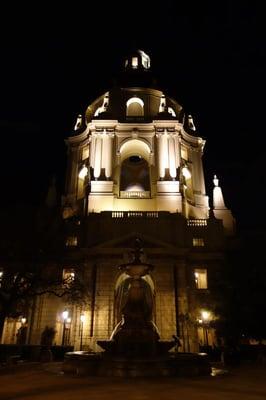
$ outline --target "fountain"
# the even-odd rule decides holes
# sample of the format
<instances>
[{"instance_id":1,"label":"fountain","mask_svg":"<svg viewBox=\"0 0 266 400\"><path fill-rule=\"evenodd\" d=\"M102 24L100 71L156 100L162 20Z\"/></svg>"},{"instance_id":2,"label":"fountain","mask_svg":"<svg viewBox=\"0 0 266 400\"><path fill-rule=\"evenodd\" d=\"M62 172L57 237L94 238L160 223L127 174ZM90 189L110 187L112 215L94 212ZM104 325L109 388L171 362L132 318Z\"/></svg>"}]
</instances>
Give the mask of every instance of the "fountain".
<instances>
[{"instance_id":1,"label":"fountain","mask_svg":"<svg viewBox=\"0 0 266 400\"><path fill-rule=\"evenodd\" d=\"M140 240L136 238L135 247L133 252L134 258L132 262L120 265L119 269L125 273L127 277L124 281L119 300L119 312L121 319L115 328L109 340L103 340L96 342L104 351L99 353L85 352L72 352L66 354L63 366L63 371L81 374L103 376L143 376L159 376L210 375L211 369L206 354L169 352L176 347L176 339L171 341L162 341L157 328L152 318L153 314L153 293L145 278L154 267L141 261L142 250Z\"/></svg>"}]
</instances>

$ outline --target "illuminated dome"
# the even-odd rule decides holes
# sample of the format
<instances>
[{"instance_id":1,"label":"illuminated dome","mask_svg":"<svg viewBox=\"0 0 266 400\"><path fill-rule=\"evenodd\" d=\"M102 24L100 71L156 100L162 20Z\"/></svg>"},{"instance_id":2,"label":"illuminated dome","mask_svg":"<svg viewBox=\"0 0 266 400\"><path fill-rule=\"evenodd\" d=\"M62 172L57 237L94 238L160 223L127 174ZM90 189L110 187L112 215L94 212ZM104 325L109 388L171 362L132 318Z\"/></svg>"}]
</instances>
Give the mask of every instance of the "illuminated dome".
<instances>
[{"instance_id":1,"label":"illuminated dome","mask_svg":"<svg viewBox=\"0 0 266 400\"><path fill-rule=\"evenodd\" d=\"M88 124L91 120L98 119L106 120L113 119L123 122L133 121L144 122L149 122L160 119L174 119L181 121L183 117L183 111L181 106L173 99L165 95L162 91L157 88L150 68L151 64L150 57L142 50L137 50L126 56L124 63L124 68L118 79L117 85L110 90L99 97L86 109L86 121Z\"/></svg>"}]
</instances>

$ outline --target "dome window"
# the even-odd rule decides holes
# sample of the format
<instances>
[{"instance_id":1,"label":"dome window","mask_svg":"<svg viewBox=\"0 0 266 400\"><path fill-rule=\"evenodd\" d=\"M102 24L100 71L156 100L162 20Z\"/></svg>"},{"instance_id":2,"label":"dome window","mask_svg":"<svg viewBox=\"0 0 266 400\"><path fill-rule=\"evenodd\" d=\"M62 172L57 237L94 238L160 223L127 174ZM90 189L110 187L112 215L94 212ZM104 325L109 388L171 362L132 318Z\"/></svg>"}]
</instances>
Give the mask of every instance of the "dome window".
<instances>
[{"instance_id":1,"label":"dome window","mask_svg":"<svg viewBox=\"0 0 266 400\"><path fill-rule=\"evenodd\" d=\"M129 99L126 104L127 108L126 115L128 117L137 117L144 116L144 104L143 100L137 97L133 97Z\"/></svg>"},{"instance_id":2,"label":"dome window","mask_svg":"<svg viewBox=\"0 0 266 400\"><path fill-rule=\"evenodd\" d=\"M132 57L132 68L136 69L138 66L138 57Z\"/></svg>"},{"instance_id":3,"label":"dome window","mask_svg":"<svg viewBox=\"0 0 266 400\"><path fill-rule=\"evenodd\" d=\"M139 69L144 70L142 69L148 70L150 67L150 57L142 50L137 50L130 54L128 58L125 61L125 68L135 69Z\"/></svg>"}]
</instances>

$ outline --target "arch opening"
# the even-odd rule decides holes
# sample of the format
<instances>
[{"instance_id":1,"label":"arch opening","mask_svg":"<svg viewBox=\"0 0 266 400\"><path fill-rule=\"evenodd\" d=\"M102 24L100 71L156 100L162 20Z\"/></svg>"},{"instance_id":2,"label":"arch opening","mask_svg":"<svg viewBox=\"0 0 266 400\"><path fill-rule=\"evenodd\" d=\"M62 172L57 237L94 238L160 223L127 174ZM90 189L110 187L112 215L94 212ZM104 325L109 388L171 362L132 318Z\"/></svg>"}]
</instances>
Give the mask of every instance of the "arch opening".
<instances>
[{"instance_id":1,"label":"arch opening","mask_svg":"<svg viewBox=\"0 0 266 400\"><path fill-rule=\"evenodd\" d=\"M127 107L126 114L127 117L140 117L144 116L144 104L143 100L137 97L133 97L129 99L126 104Z\"/></svg>"},{"instance_id":2,"label":"arch opening","mask_svg":"<svg viewBox=\"0 0 266 400\"><path fill-rule=\"evenodd\" d=\"M150 192L150 179L149 166L147 161L139 155L135 153L135 155L129 157L125 159L122 163L121 167L120 186L120 192Z\"/></svg>"}]
</instances>

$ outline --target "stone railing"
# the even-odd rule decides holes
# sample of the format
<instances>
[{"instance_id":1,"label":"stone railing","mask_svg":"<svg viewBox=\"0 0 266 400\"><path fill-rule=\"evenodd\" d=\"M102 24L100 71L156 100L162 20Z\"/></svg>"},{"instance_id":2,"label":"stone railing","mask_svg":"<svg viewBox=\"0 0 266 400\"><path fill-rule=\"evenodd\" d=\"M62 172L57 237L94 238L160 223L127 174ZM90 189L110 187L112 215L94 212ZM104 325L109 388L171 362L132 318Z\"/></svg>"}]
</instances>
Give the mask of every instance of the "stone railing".
<instances>
[{"instance_id":1,"label":"stone railing","mask_svg":"<svg viewBox=\"0 0 266 400\"><path fill-rule=\"evenodd\" d=\"M207 226L207 219L188 219L187 222L187 226L191 226L195 227L199 226L197 227Z\"/></svg>"},{"instance_id":2,"label":"stone railing","mask_svg":"<svg viewBox=\"0 0 266 400\"><path fill-rule=\"evenodd\" d=\"M112 214L112 218L158 218L158 212L154 211L145 212L139 211L113 211Z\"/></svg>"},{"instance_id":3,"label":"stone railing","mask_svg":"<svg viewBox=\"0 0 266 400\"><path fill-rule=\"evenodd\" d=\"M120 198L150 198L150 191L120 191Z\"/></svg>"}]
</instances>

